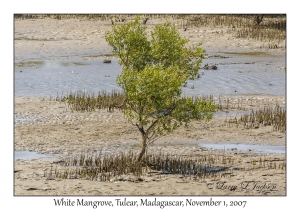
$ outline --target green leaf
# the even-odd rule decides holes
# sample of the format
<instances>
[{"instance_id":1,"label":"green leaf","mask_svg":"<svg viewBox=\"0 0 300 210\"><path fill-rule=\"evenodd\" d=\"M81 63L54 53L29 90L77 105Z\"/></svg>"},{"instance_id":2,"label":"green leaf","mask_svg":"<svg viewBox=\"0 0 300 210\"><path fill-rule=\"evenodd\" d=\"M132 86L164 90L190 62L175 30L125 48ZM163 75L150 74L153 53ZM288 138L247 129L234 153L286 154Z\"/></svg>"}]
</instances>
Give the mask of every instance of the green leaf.
<instances>
[{"instance_id":1,"label":"green leaf","mask_svg":"<svg viewBox=\"0 0 300 210\"><path fill-rule=\"evenodd\" d=\"M107 32L105 37L108 44L112 47L112 51L118 55L119 63L122 67L122 73L117 76L117 83L124 91L127 107L124 113L130 121L136 120L145 131L147 136L147 140L150 141L160 136L171 132L181 126L183 123L186 124L192 120L210 120L216 109L215 103L209 101L202 100L194 101L193 97L181 98L182 89L186 84L188 79L193 79L200 78L198 71L202 63L203 53L206 51L201 48L202 43L192 46L187 47L189 40L180 36L178 30L169 22L155 26L154 30L150 32L150 36L147 37L146 26L142 24L138 16L134 21L121 25L112 25L112 31Z\"/></svg>"}]
</instances>

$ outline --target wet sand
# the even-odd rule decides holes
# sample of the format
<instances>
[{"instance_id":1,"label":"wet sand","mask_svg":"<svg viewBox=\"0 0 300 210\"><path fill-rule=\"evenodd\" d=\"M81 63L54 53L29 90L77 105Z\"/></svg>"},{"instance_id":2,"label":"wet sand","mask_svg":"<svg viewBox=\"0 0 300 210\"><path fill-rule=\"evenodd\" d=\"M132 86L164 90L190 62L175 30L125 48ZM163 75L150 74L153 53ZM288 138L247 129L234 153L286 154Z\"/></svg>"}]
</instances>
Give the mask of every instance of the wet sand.
<instances>
[{"instance_id":1,"label":"wet sand","mask_svg":"<svg viewBox=\"0 0 300 210\"><path fill-rule=\"evenodd\" d=\"M34 159L25 161L17 160L14 167L14 195L21 195L286 195L286 169L257 169L234 172L234 176L215 179L209 179L202 182L183 178L178 175L167 175L160 177L152 177L145 174L142 182L98 182L80 179L49 179L43 176L44 170L49 168L53 162L61 160L65 157L74 155L84 152L102 149L114 151L138 149L140 144L140 135L138 130L123 118L123 114L117 111L112 113L104 110L89 113L71 112L64 103L49 100L49 98L18 96L15 100L15 122L14 145L17 151L28 150L48 154L58 154L55 158ZM39 59L67 55L72 59L72 54L76 52L81 56L99 53L107 53L111 50L104 41L104 32L110 28L109 22L77 20L45 20L19 20L15 22L15 37L21 40L15 40L15 53L16 61L23 61L30 60L32 56ZM228 118L225 111L207 123L203 122L191 122L190 127L182 127L171 134L156 141L152 148L161 148L177 154L191 155L200 148L199 143L235 143L276 145L282 146L286 144L286 134L273 131L271 126L260 127L256 129L246 129L241 126L230 126L225 122ZM257 50L263 43L252 40L240 40L235 38L230 34L223 34L215 33L215 28L201 28L207 34L203 37L193 30L189 30L187 35L193 42L202 41L204 48L211 52L220 50L233 51L250 51ZM248 110L270 105L274 106L278 104L285 107L285 96L267 96L262 93L261 95L230 95L224 96L224 101L228 98L233 102L243 98L244 109ZM227 187L216 187L216 183L224 181L228 185L241 186L242 181L254 181L260 183L275 184L277 189L271 190L266 188L258 190L253 188L231 190ZM250 151L236 155L246 163L260 156ZM262 49L271 54L284 56L286 49ZM285 162L285 154L273 154L267 156ZM164 20L152 20L149 28ZM214 183L214 188L207 187L207 183ZM33 41L28 38L40 39L40 41ZM243 110L230 110L238 113Z\"/></svg>"},{"instance_id":2,"label":"wet sand","mask_svg":"<svg viewBox=\"0 0 300 210\"><path fill-rule=\"evenodd\" d=\"M140 146L140 135L138 130L124 119L122 112L108 112L104 110L88 113L73 113L65 107L64 103L38 98L15 98L15 112L18 116L22 116L27 120L16 122L15 127L15 150L20 151L26 150L38 152L44 154L54 154L56 158L44 158L29 160L15 160L15 195L285 195L285 169L259 169L234 172L234 176L230 177L212 178L202 182L191 180L187 177L183 178L179 175L165 175L161 178L156 176L152 177L146 174L142 177L144 181L133 184L129 181L119 182L98 182L87 180L73 179L69 180L55 179L49 179L44 176L44 171L49 170L53 162L60 161L67 157L72 157L92 151L105 150L115 152L134 150L138 150ZM201 154L201 143L237 143L263 145L285 145L285 133L272 131L272 126L261 127L256 129L246 129L241 126L229 126L225 123L226 117L213 118L210 122L191 122L190 127L182 127L167 136L163 137L154 143L151 148L157 151L161 150L170 153L187 156ZM257 181L261 183L276 183L276 190L247 190L239 188L233 191L229 189L207 189L206 184L212 182L221 182L222 180L231 185L239 185L244 181ZM260 154L248 151L233 155L236 160L240 159L245 163L249 163L254 158L257 162L262 155L272 159L279 158L281 162L285 162L285 154L272 154L266 155L267 151ZM274 101L279 102L285 102L283 97L261 97L257 101L256 106ZM217 151L207 149L212 153ZM251 168L251 163L246 165ZM254 103L249 100L249 104ZM231 153L233 151L225 151Z\"/></svg>"}]
</instances>

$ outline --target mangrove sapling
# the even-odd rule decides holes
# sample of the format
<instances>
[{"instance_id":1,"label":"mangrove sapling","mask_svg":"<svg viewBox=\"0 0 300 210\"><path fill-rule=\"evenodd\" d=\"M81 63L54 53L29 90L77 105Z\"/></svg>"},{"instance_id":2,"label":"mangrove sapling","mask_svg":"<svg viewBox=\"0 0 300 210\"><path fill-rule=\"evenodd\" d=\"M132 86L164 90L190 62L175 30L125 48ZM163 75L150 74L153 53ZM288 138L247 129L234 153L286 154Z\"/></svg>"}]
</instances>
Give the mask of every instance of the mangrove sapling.
<instances>
[{"instance_id":1,"label":"mangrove sapling","mask_svg":"<svg viewBox=\"0 0 300 210\"><path fill-rule=\"evenodd\" d=\"M181 37L177 29L168 22L161 25L156 25L154 29L151 33L151 39L148 41L145 25L141 24L139 16L135 20L123 25L112 25L112 31L108 31L105 37L108 44L112 47L113 53L116 53L119 58L119 63L122 67L122 72L117 78L117 83L123 90L125 98L126 104L124 108L124 113L127 118L133 125L137 127L141 134L142 142L141 150L135 161L140 162L146 151L147 146L152 143L160 137L169 133L193 119L198 120L210 120L216 107L212 101L199 100L195 101L192 97L186 98L181 98L182 88L189 79L196 79L199 69L201 65L204 51L201 47L201 42L197 46L187 47L189 40Z\"/></svg>"}]
</instances>

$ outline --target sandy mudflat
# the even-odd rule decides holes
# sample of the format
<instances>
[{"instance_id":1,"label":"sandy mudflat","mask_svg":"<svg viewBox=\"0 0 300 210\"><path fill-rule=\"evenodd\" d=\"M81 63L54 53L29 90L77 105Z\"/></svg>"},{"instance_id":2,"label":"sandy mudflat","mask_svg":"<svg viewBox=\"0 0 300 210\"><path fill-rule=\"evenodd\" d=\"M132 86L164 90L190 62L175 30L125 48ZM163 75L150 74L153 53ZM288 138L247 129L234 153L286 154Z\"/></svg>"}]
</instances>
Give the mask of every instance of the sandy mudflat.
<instances>
[{"instance_id":1,"label":"sandy mudflat","mask_svg":"<svg viewBox=\"0 0 300 210\"><path fill-rule=\"evenodd\" d=\"M100 182L81 179L63 179L44 176L44 171L49 169L53 163L78 154L98 150L120 151L124 150L138 149L140 142L140 134L136 127L126 121L120 111L108 112L104 109L89 113L83 112L71 112L64 103L53 101L48 98L22 97L16 97L14 110L15 118L14 144L16 151L26 150L55 155L55 157L29 160L16 160L14 168L14 195L21 195L286 195L286 167L274 169L258 168L250 164L253 160L257 160L262 156L252 151L236 152L226 151L234 156L246 170L235 171L229 176L212 177L205 180L196 180L178 175L156 175L144 174L141 181L134 181L134 177L129 181ZM104 32L110 28L109 22L80 20L71 19L62 20L41 19L43 20L15 20L15 38L26 38L15 41L15 58L21 60L27 59L29 54L53 56L58 53L62 55L78 51L92 54L97 50L101 49L102 54L110 51L104 39ZM261 126L256 129L247 129L240 125L238 126L226 123L231 117L227 117L225 109L209 122L191 122L190 127L182 127L171 134L158 140L150 147L171 153L192 156L203 153L199 143L223 143L273 145L282 146L286 145L286 137L285 133L273 131L272 126ZM257 49L263 44L259 41L235 39L231 34L215 33L216 28L200 28L205 31L205 35L199 36L199 29L188 30L187 34L193 42L202 41L205 49L226 49L236 51L244 51ZM248 95L222 96L225 101L230 100L231 104L237 104L238 101L243 100L243 109L234 109L226 110L230 112L243 113L243 111L277 104L285 108L285 97L281 96ZM285 154L270 154L263 157L283 163L286 159ZM286 49L263 49L271 53L284 55ZM150 28L164 20L151 20ZM41 39L40 41L30 41L27 37ZM46 38L57 39L58 41L49 42ZM219 152L208 149L204 152ZM245 188L245 181L251 183ZM233 191L232 186L238 186Z\"/></svg>"},{"instance_id":2,"label":"sandy mudflat","mask_svg":"<svg viewBox=\"0 0 300 210\"><path fill-rule=\"evenodd\" d=\"M112 113L103 110L93 113L73 113L64 107L64 103L38 98L15 98L15 112L17 116L26 116L24 121L18 121L15 125L15 150L21 151L26 150L35 151L41 153L58 155L54 158L33 159L29 161L17 160L15 164L15 195L285 195L285 169L255 169L251 170L251 160L258 161L261 155L248 151L235 154L231 151L227 151L237 160L241 160L241 164L246 166L246 171L234 171L230 177L211 178L203 181L193 180L189 177L183 177L179 175L151 175L145 173L142 177L143 181L135 183L134 178L130 181L99 182L91 180L50 178L44 175L44 170L50 170L52 163L62 160L66 157L70 157L91 151L107 150L120 151L125 150L138 149L140 135L136 127L130 124L123 118L123 114L117 111ZM257 129L245 129L241 126L237 127L233 126L228 127L225 122L225 117L213 118L210 122L192 122L189 127L180 128L170 135L159 139L151 148L170 153L194 157L203 153L199 143L236 143L278 145L285 145L285 133L272 131L272 126L261 127ZM265 189L253 190L254 186L248 189L241 189L240 184L244 181L255 181L263 185L264 183L276 185L276 190ZM285 162L285 154L274 154L263 157L267 159L275 159L281 163ZM262 97L261 101L278 100L284 100L279 97ZM223 181L227 182L224 189L217 189L220 185ZM237 186L236 190L230 190L226 185ZM212 190L206 186L210 183L215 183ZM209 149L210 154L215 152ZM54 163L53 167L58 167Z\"/></svg>"},{"instance_id":3,"label":"sandy mudflat","mask_svg":"<svg viewBox=\"0 0 300 210\"><path fill-rule=\"evenodd\" d=\"M111 29L111 20L103 21L99 20L69 19L56 20L52 19L31 19L27 20L15 20L15 31L15 60L36 56L41 56L45 58L53 57L61 55L67 56L71 56L77 53L87 56L90 52L94 59L95 52L99 55L106 53L110 53L111 49L105 41L105 32ZM262 51L277 55L285 55L286 49L283 47L276 49L270 49L266 47L268 42L250 39L240 39L236 38L230 28L222 27L208 27L190 28L186 31L180 27L181 20L174 21L170 18L163 19L155 18L148 21L147 30L150 31L158 24L164 23L167 20L178 25L180 34L190 40L190 44L196 44L201 42L203 47L206 51L239 52L249 52ZM283 41L277 44L280 46L285 46L285 42Z\"/></svg>"}]
</instances>

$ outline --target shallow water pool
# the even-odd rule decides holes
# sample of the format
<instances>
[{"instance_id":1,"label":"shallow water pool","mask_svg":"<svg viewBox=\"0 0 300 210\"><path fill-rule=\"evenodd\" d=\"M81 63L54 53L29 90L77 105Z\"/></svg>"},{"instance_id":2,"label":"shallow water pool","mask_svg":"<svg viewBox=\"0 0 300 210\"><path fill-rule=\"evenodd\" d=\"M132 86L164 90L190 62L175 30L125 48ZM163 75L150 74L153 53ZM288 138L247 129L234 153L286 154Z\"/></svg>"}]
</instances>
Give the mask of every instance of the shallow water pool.
<instances>
[{"instance_id":1,"label":"shallow water pool","mask_svg":"<svg viewBox=\"0 0 300 210\"><path fill-rule=\"evenodd\" d=\"M74 55L69 57L63 56L48 58L33 57L26 60L15 60L15 72L14 76L15 84L15 96L54 97L77 91L84 91L96 93L103 90L111 91L112 89L121 90L116 83L116 76L121 73L121 69L116 58L112 58L112 63L108 64L103 63L101 58L87 60L86 57L81 55ZM233 54L210 52L210 54L225 56L227 58L213 58L203 59L203 66L207 64L211 65L215 64L219 68L216 70L209 70L199 69L200 79L188 81L187 87L182 88L184 95L244 95L252 94L257 95L266 95L285 96L286 71L282 68L286 67L285 61L285 57L281 55L259 54L255 55ZM27 65L28 63L33 65Z\"/></svg>"},{"instance_id":2,"label":"shallow water pool","mask_svg":"<svg viewBox=\"0 0 300 210\"><path fill-rule=\"evenodd\" d=\"M260 153L268 153L285 154L286 152L286 146L281 146L265 145L261 145L243 144L234 144L222 143L218 144L214 143L202 143L198 146L214 149L219 150L246 151L250 151Z\"/></svg>"},{"instance_id":3,"label":"shallow water pool","mask_svg":"<svg viewBox=\"0 0 300 210\"><path fill-rule=\"evenodd\" d=\"M56 155L45 154L41 154L36 152L26 150L24 151L15 151L14 154L14 159L15 161L20 160L28 160L35 159L48 158L52 158L56 156Z\"/></svg>"}]
</instances>

